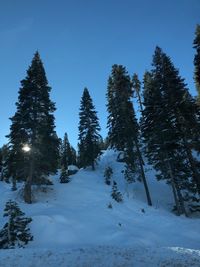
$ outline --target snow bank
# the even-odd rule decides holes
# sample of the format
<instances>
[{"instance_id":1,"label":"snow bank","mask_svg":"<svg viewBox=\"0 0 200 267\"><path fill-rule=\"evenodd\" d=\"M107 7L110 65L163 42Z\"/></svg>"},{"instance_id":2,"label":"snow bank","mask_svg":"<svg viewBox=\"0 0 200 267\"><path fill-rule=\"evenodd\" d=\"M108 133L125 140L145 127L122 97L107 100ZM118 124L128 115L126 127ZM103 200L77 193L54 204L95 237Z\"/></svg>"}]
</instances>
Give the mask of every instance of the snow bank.
<instances>
[{"instance_id":1,"label":"snow bank","mask_svg":"<svg viewBox=\"0 0 200 267\"><path fill-rule=\"evenodd\" d=\"M200 243L199 218L176 217L171 211L173 205L170 187L163 182L156 181L154 172L148 165L147 180L153 201L153 207L147 207L143 184L137 181L128 187L123 177L124 164L116 161L117 153L109 149L101 157L95 171L90 168L80 170L77 174L73 175L70 184L59 184L59 175L51 178L54 185L48 186L48 190L38 190L35 194L35 202L30 205L24 203L20 196L20 191L12 192L10 184L0 183L0 193L1 197L0 208L0 227L4 226L5 220L2 216L5 203L9 198L17 201L24 212L33 219L30 226L34 239L24 250L0 251L0 266L18 266L22 267L43 266L53 267L60 266L128 266L179 266L200 266L199 257ZM113 187L104 184L104 171L109 165L113 170L113 180L117 181L120 190L123 195L124 202L119 204L112 199L110 194ZM110 202L112 205L112 209L107 208Z\"/></svg>"}]
</instances>

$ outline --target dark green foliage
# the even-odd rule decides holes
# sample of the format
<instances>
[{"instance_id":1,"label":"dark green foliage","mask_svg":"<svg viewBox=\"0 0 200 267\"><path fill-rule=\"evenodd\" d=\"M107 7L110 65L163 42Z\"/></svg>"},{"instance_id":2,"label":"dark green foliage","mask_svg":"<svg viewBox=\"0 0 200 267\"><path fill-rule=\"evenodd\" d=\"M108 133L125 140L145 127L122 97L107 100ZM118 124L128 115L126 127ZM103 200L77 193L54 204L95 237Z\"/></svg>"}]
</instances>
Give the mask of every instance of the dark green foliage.
<instances>
[{"instance_id":1,"label":"dark green foliage","mask_svg":"<svg viewBox=\"0 0 200 267\"><path fill-rule=\"evenodd\" d=\"M118 189L117 184L114 180L113 183L111 195L113 199L117 202L123 202L123 197L119 190Z\"/></svg>"},{"instance_id":2,"label":"dark green foliage","mask_svg":"<svg viewBox=\"0 0 200 267\"><path fill-rule=\"evenodd\" d=\"M195 52L194 62L194 66L195 68L194 73L194 77L197 90L198 94L198 104L200 104L200 25L197 25L195 34L195 38L193 44L194 49L195 47L196 54Z\"/></svg>"},{"instance_id":3,"label":"dark green foliage","mask_svg":"<svg viewBox=\"0 0 200 267\"><path fill-rule=\"evenodd\" d=\"M54 117L53 113L55 110L55 104L50 99L50 94L51 88L49 87L44 68L38 52L36 52L29 68L25 79L21 81L21 87L19 90L18 102L16 104L17 110L15 114L11 119L11 124L9 138L10 155L9 160L12 178L19 180L27 180L29 176L29 190L32 183L36 182L36 180L42 176L56 173L58 164L59 152L59 141L55 131ZM25 153L22 149L25 144L29 145L31 149L30 153Z\"/></svg>"},{"instance_id":4,"label":"dark green foliage","mask_svg":"<svg viewBox=\"0 0 200 267\"><path fill-rule=\"evenodd\" d=\"M178 70L175 69L169 57L157 46L153 59L153 67L152 71L145 74L144 81L144 108L141 126L145 145L146 154L150 162L158 172L157 179L167 179L171 184L173 189L176 205L180 206L180 210L184 211L184 198L185 190L192 190L196 193L199 189L199 178L198 164L196 160L192 155L191 149L200 137L199 133L199 116L197 107L194 100L189 93L183 80L179 75Z\"/></svg>"},{"instance_id":5,"label":"dark green foliage","mask_svg":"<svg viewBox=\"0 0 200 267\"><path fill-rule=\"evenodd\" d=\"M3 147L1 149L1 158L2 156L1 165L2 163L1 168L1 173L0 180L8 183L11 181L9 180L11 177L11 162L9 161L10 153L9 146L7 145L3 145Z\"/></svg>"},{"instance_id":6,"label":"dark green foliage","mask_svg":"<svg viewBox=\"0 0 200 267\"><path fill-rule=\"evenodd\" d=\"M67 170L69 163L69 154L70 146L68 138L67 133L65 133L64 136L61 146L61 167L66 169Z\"/></svg>"},{"instance_id":7,"label":"dark green foliage","mask_svg":"<svg viewBox=\"0 0 200 267\"><path fill-rule=\"evenodd\" d=\"M113 208L111 203L109 203L107 207L110 209L112 209Z\"/></svg>"},{"instance_id":8,"label":"dark green foliage","mask_svg":"<svg viewBox=\"0 0 200 267\"><path fill-rule=\"evenodd\" d=\"M108 116L108 141L111 147L123 152L123 161L124 161L133 166L135 165L135 151L134 149L135 145L135 141L138 137L138 129L139 129L135 115L131 99L133 94L131 82L130 78L125 68L121 65L113 65L111 75L108 80L107 102ZM119 154L122 155L122 153Z\"/></svg>"},{"instance_id":9,"label":"dark green foliage","mask_svg":"<svg viewBox=\"0 0 200 267\"><path fill-rule=\"evenodd\" d=\"M150 196L147 184L143 166L144 164L140 150L139 143L139 127L136 119L135 112L132 101L133 94L132 85L130 78L125 68L121 65L113 65L111 75L108 80L107 101L108 119L107 126L109 130L108 133L108 140L111 147L123 152L123 155L129 171L131 170L135 173L139 165L139 170L142 182L143 181L147 197L147 201L149 205L152 205Z\"/></svg>"},{"instance_id":10,"label":"dark green foliage","mask_svg":"<svg viewBox=\"0 0 200 267\"><path fill-rule=\"evenodd\" d=\"M64 168L62 168L60 178L60 183L69 183L70 182L70 178L69 178L67 170Z\"/></svg>"},{"instance_id":11,"label":"dark green foliage","mask_svg":"<svg viewBox=\"0 0 200 267\"><path fill-rule=\"evenodd\" d=\"M85 88L81 99L80 109L79 116L79 142L78 146L79 150L78 158L79 162L79 167L84 167L90 166L94 169L95 164L95 160L100 152L100 148L99 144L100 144L101 137L99 133L100 129L99 122L97 115L97 113L91 99L89 92L87 88Z\"/></svg>"},{"instance_id":12,"label":"dark green foliage","mask_svg":"<svg viewBox=\"0 0 200 267\"><path fill-rule=\"evenodd\" d=\"M132 83L133 91L134 95L137 99L140 107L140 112L142 112L143 108L142 104L141 89L141 83L139 79L137 74L135 73L133 74Z\"/></svg>"},{"instance_id":13,"label":"dark green foliage","mask_svg":"<svg viewBox=\"0 0 200 267\"><path fill-rule=\"evenodd\" d=\"M9 200L6 204L4 211L4 216L8 217L8 221L0 232L0 249L6 249L11 248L24 247L28 242L33 240L33 236L30 234L30 230L27 226L32 220L33 219L24 217L25 214L21 211L16 202Z\"/></svg>"},{"instance_id":14,"label":"dark green foliage","mask_svg":"<svg viewBox=\"0 0 200 267\"><path fill-rule=\"evenodd\" d=\"M70 146L69 160L68 164L71 165L77 165L77 157L75 148L72 146Z\"/></svg>"},{"instance_id":15,"label":"dark green foliage","mask_svg":"<svg viewBox=\"0 0 200 267\"><path fill-rule=\"evenodd\" d=\"M111 75L108 80L107 99L108 121L107 125L108 129L108 141L110 146L120 151L124 151L133 148L133 137L138 135L138 127L131 99L133 92L130 78L125 68L121 65L113 65Z\"/></svg>"},{"instance_id":16,"label":"dark green foliage","mask_svg":"<svg viewBox=\"0 0 200 267\"><path fill-rule=\"evenodd\" d=\"M3 167L3 162L2 149L0 149L0 181L1 179L2 174L1 176L2 173Z\"/></svg>"},{"instance_id":17,"label":"dark green foliage","mask_svg":"<svg viewBox=\"0 0 200 267\"><path fill-rule=\"evenodd\" d=\"M130 165L126 164L125 165L125 170L122 172L124 172L124 176L125 180L129 183L135 182L135 178L134 180L135 174L135 170L133 169L131 163Z\"/></svg>"},{"instance_id":18,"label":"dark green foliage","mask_svg":"<svg viewBox=\"0 0 200 267\"><path fill-rule=\"evenodd\" d=\"M76 151L70 144L68 138L67 133L65 133L64 136L63 140L61 144L60 155L60 165L66 169L67 169L69 165L76 165Z\"/></svg>"},{"instance_id":19,"label":"dark green foliage","mask_svg":"<svg viewBox=\"0 0 200 267\"><path fill-rule=\"evenodd\" d=\"M105 182L108 186L109 185L111 184L111 180L113 173L113 171L111 167L107 167L104 172Z\"/></svg>"}]
</instances>

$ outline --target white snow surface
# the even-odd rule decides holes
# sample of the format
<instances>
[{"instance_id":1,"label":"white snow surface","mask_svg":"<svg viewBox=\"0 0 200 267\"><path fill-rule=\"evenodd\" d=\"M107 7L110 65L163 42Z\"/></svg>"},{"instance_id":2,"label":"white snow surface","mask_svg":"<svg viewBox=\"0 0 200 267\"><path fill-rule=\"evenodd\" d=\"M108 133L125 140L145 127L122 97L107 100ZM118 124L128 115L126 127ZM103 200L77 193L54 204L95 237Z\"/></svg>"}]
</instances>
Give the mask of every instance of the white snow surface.
<instances>
[{"instance_id":1,"label":"white snow surface","mask_svg":"<svg viewBox=\"0 0 200 267\"><path fill-rule=\"evenodd\" d=\"M173 200L170 186L162 181L158 182L155 177L155 172L148 166L147 171L147 180L152 197L153 206L149 207L146 203L143 184L138 181L130 185L125 182L122 171L124 167L123 163L116 162L117 152L108 149L101 156L95 171L89 169L81 169L76 174L71 176L71 182L66 184L59 184L59 175L51 177L54 185L47 188L34 188L34 204L25 204L21 196L21 190L22 184L18 184L18 191L11 192L11 185L1 182L0 187L1 200L0 205L0 229L5 224L6 218L2 217L5 204L8 199L16 200L27 216L31 216L33 220L29 227L35 239L24 249L0 250L0 267L13 267L17 266L24 267L41 267L92 266L116 266L153 266L200 266L200 218L186 218L182 216L178 217L171 212L173 205ZM113 200L110 195L112 188L104 183L104 169L109 166L113 168L113 178L117 183L119 189L123 195L124 203L118 203ZM113 204L112 209L108 208L109 203Z\"/></svg>"}]
</instances>

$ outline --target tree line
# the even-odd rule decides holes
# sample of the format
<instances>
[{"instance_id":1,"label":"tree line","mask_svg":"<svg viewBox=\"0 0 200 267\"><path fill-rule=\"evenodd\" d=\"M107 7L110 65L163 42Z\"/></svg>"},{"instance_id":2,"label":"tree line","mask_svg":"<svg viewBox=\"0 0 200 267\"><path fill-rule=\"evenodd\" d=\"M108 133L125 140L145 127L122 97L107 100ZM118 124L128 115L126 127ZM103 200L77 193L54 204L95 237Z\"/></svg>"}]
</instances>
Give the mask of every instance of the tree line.
<instances>
[{"instance_id":1,"label":"tree line","mask_svg":"<svg viewBox=\"0 0 200 267\"><path fill-rule=\"evenodd\" d=\"M61 168L61 182L69 182L68 165L74 164L84 168L90 166L94 171L96 160L102 149L109 147L120 151L119 155L125 163L124 178L131 183L136 177L143 183L148 205L152 205L152 203L145 172L145 159L157 170L156 176L158 180L164 179L171 186L175 203L174 210L178 215L183 214L187 216L190 211L200 211L200 162L198 158L200 151L200 25L197 25L193 46L195 50L194 65L194 78L198 94L196 98L192 97L184 81L169 56L164 53L160 47L156 47L153 57L151 70L145 72L142 82L136 73L131 77L124 66L115 64L112 68L108 81L106 98L108 115L107 120L108 135L104 141L101 136L99 120L91 97L87 88L84 89L80 104L79 121L78 152L71 146L66 133L62 141L57 135L55 129L55 119L54 115L55 105L50 99L51 88L48 83L44 67L38 51L34 56L25 78L21 82L15 115L11 119L10 133L8 135L8 144L1 149L0 157L1 171L1 180L12 181L14 191L16 187L16 181L24 181L24 199L27 203L31 203L31 185L48 183L48 175L56 173L57 169ZM140 112L140 120L136 120L136 114L133 104L134 96L138 100Z\"/></svg>"}]
</instances>

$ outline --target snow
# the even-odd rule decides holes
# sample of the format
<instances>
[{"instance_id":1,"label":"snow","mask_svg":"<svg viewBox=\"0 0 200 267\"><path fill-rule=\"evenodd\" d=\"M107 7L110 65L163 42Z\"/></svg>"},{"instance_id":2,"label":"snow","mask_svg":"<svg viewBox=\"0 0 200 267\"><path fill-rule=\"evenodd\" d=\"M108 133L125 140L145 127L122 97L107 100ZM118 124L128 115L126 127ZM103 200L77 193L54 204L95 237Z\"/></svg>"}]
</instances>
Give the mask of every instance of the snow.
<instances>
[{"instance_id":1,"label":"snow","mask_svg":"<svg viewBox=\"0 0 200 267\"><path fill-rule=\"evenodd\" d=\"M156 181L154 171L147 165L147 180L152 197L153 207L147 206L143 185L139 181L128 186L123 177L124 164L116 161L118 153L108 150L101 155L97 168L94 172L90 168L79 170L75 175L71 176L71 182L66 184L59 184L59 175L51 177L54 186L48 186L47 190L43 187L34 189L34 203L30 205L24 203L21 197L21 183L17 192L11 192L11 185L1 182L0 187L1 200L0 205L0 228L4 225L6 219L1 215L6 202L10 198L17 201L22 211L33 219L30 228L35 239L24 249L6 250L0 250L0 266L8 267L21 266L53 267L76 266L200 266L200 243L199 218L186 218L182 216L178 217L171 212L173 205L171 188L163 182ZM104 171L109 165L114 170L112 179L116 181L124 199L123 203L118 203L113 200L110 195L112 187L105 184L104 179ZM108 208L109 203L113 204L112 209Z\"/></svg>"},{"instance_id":2,"label":"snow","mask_svg":"<svg viewBox=\"0 0 200 267\"><path fill-rule=\"evenodd\" d=\"M69 165L68 168L68 170L73 171L78 171L79 169L77 166L73 165Z\"/></svg>"}]
</instances>

